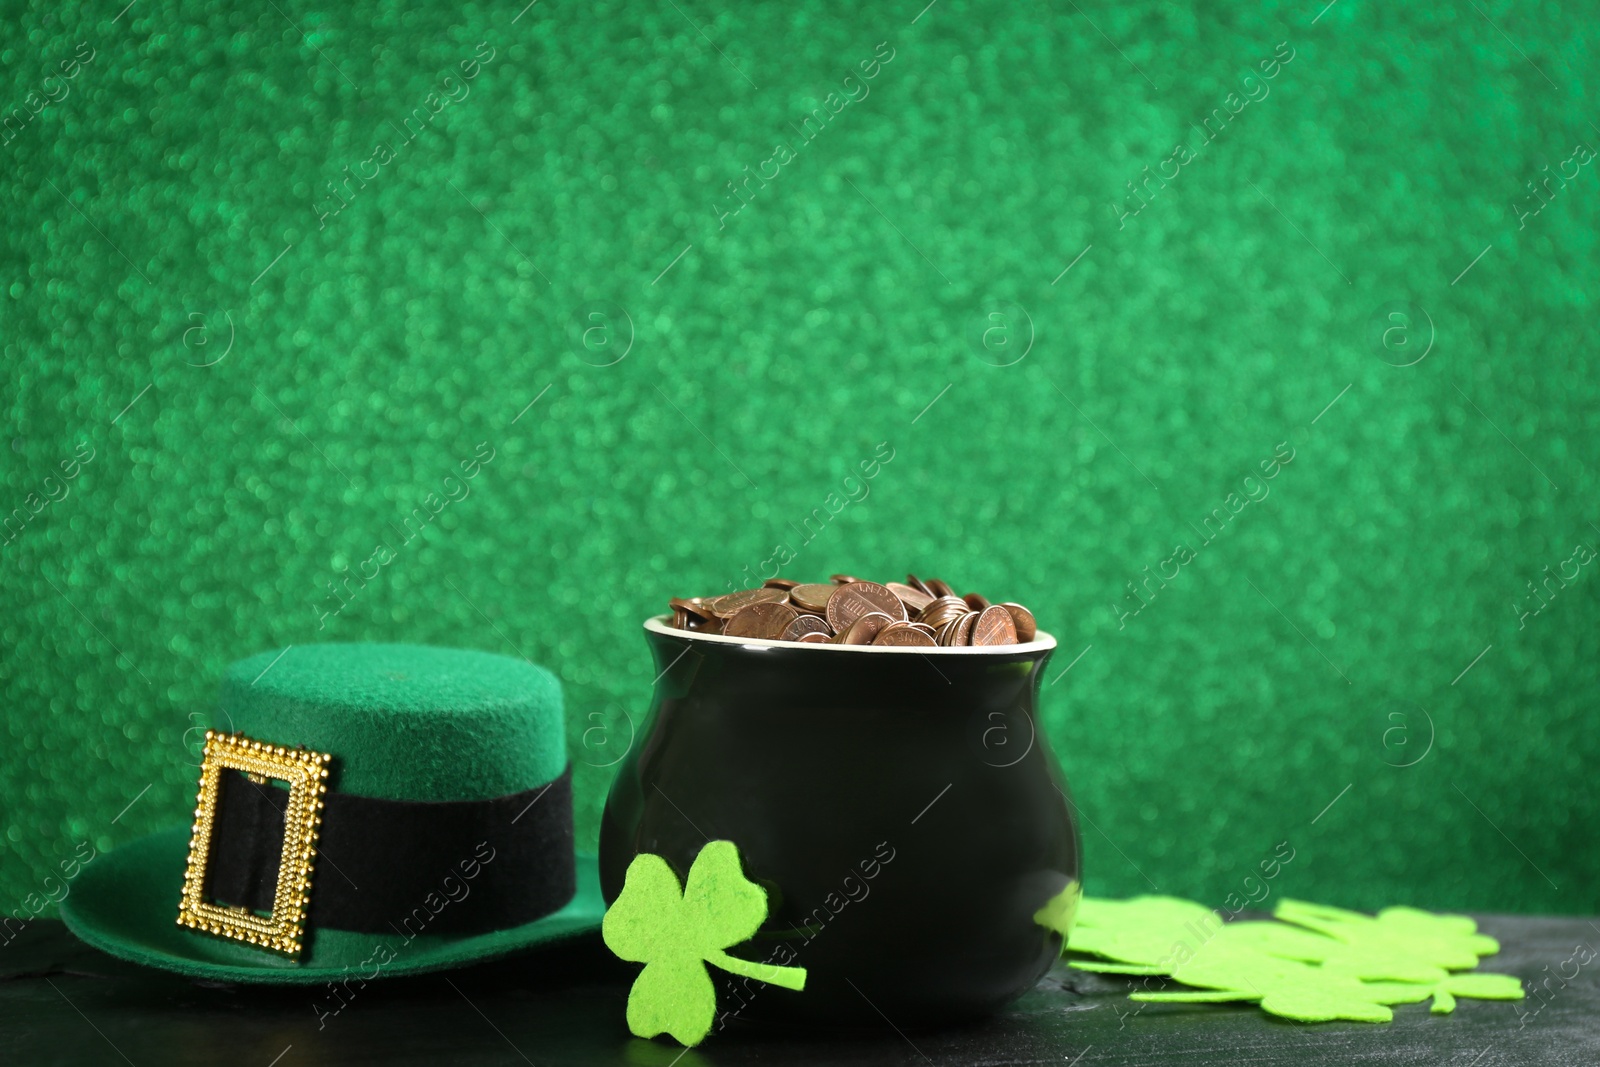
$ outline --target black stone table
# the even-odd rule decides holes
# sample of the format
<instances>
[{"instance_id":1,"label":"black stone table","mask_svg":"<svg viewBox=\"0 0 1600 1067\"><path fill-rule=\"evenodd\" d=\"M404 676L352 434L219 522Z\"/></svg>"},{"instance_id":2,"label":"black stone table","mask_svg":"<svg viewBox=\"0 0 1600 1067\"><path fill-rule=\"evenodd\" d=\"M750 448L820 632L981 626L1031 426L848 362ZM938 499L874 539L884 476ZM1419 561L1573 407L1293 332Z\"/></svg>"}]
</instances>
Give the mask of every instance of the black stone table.
<instances>
[{"instance_id":1,"label":"black stone table","mask_svg":"<svg viewBox=\"0 0 1600 1067\"><path fill-rule=\"evenodd\" d=\"M374 983L357 992L342 1012L319 1023L315 1006L322 988L287 990L196 982L128 965L79 944L56 922L38 921L0 948L0 1064L226 1065L230 1067L301 1067L308 1064L368 1065L618 1064L659 1067L729 1064L1081 1065L1344 1064L1473 1067L1600 1064L1600 955L1572 975L1575 945L1600 951L1600 922L1587 919L1479 916L1480 928L1501 940L1502 952L1482 967L1545 986L1545 995L1517 1003L1460 1000L1453 1016L1433 1016L1425 1004L1398 1006L1393 1024L1299 1024L1268 1017L1252 1006L1147 1004L1134 1016L1128 981L1057 967L1009 1011L985 1023L941 1030L898 1031L886 1020L879 1030L841 1035L733 1027L688 1052L671 1042L634 1040L626 1031L623 1008L633 969L611 959L596 939L457 972Z\"/></svg>"}]
</instances>

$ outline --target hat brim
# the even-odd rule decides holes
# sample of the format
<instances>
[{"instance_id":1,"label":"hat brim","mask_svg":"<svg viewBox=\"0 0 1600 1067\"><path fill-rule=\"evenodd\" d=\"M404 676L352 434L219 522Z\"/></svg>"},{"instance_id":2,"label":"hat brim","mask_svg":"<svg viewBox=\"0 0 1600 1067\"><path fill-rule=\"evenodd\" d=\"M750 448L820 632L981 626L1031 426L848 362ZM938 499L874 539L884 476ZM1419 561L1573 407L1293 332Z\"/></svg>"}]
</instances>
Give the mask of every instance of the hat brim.
<instances>
[{"instance_id":1,"label":"hat brim","mask_svg":"<svg viewBox=\"0 0 1600 1067\"><path fill-rule=\"evenodd\" d=\"M595 857L577 856L577 893L565 907L543 918L515 927L473 935L418 934L408 937L402 932L372 934L326 929L309 932L302 958L296 961L253 946L178 926L176 916L188 853L189 827L177 826L97 856L81 870L59 910L68 928L86 943L125 960L201 978L254 983L307 984L358 976L368 979L443 970L511 954L517 951L599 930L605 909Z\"/></svg>"}]
</instances>

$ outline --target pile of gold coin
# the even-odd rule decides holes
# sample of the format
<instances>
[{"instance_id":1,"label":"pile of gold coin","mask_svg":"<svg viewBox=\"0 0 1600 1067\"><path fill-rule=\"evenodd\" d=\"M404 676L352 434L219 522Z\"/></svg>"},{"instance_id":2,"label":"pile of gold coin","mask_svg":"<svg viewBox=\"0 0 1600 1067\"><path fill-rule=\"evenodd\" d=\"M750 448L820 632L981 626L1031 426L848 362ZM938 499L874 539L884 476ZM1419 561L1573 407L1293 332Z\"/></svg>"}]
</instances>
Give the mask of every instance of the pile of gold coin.
<instances>
[{"instance_id":1,"label":"pile of gold coin","mask_svg":"<svg viewBox=\"0 0 1600 1067\"><path fill-rule=\"evenodd\" d=\"M1010 602L993 604L976 592L957 597L950 585L936 578L925 581L909 574L905 582L878 583L835 574L829 583L802 583L777 576L760 587L707 598L672 598L672 627L686 631L801 643L916 647L995 646L1032 641L1038 631L1033 614L1022 605Z\"/></svg>"}]
</instances>

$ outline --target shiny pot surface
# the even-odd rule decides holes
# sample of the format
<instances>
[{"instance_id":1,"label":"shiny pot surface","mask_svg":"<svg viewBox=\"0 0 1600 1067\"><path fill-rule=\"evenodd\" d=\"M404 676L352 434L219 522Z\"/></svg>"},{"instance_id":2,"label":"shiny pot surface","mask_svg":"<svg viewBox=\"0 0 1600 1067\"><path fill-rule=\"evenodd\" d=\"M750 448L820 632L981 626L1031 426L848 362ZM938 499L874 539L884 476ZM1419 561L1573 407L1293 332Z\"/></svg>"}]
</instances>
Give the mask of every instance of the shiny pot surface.
<instances>
[{"instance_id":1,"label":"shiny pot surface","mask_svg":"<svg viewBox=\"0 0 1600 1067\"><path fill-rule=\"evenodd\" d=\"M601 885L608 904L620 893L628 864L641 851L661 855L682 878L707 840L731 839L743 855L746 876L768 889L769 917L754 940L732 950L734 955L807 968L807 988L797 993L711 971L718 982L718 1011L742 1018L922 1025L993 1012L1031 987L1059 955L1062 939L1034 919L1046 902L1080 884L1080 841L1073 804L1035 713L1042 672L1055 644L1046 633L1026 645L957 649L898 649L784 643L688 633L652 619L644 625L659 673L650 711L619 768L604 811L600 845Z\"/></svg>"}]
</instances>

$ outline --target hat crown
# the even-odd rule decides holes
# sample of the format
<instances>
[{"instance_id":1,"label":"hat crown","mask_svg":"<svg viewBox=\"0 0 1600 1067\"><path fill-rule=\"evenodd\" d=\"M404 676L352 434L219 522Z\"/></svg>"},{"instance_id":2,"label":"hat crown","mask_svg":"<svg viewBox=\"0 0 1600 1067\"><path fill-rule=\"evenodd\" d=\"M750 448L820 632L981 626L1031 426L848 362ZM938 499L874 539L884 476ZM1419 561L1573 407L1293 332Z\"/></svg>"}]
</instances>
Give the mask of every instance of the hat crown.
<instances>
[{"instance_id":1,"label":"hat crown","mask_svg":"<svg viewBox=\"0 0 1600 1067\"><path fill-rule=\"evenodd\" d=\"M520 792L545 784L560 775L567 764L560 683L550 672L527 661L477 651L405 644L333 643L298 646L263 653L234 663L226 672L214 727L278 745L301 746L333 755L337 789L348 793L398 800L479 800Z\"/></svg>"}]
</instances>

